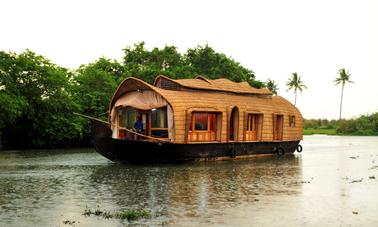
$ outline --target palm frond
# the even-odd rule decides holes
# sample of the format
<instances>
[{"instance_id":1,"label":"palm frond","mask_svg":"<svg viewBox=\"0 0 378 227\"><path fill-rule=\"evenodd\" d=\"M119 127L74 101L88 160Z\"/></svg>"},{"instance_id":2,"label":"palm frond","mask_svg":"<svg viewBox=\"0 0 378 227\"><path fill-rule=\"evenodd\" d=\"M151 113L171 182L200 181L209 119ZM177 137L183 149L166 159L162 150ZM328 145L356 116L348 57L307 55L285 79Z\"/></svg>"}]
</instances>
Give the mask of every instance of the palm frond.
<instances>
[{"instance_id":1,"label":"palm frond","mask_svg":"<svg viewBox=\"0 0 378 227\"><path fill-rule=\"evenodd\" d=\"M292 89L294 89L294 93L295 92L298 90L302 92L303 89L307 89L307 86L303 84L302 80L301 82L301 78L295 71L286 83L286 84L288 88L287 92L288 91Z\"/></svg>"},{"instance_id":2,"label":"palm frond","mask_svg":"<svg viewBox=\"0 0 378 227\"><path fill-rule=\"evenodd\" d=\"M339 69L338 73L338 77L333 81L335 84L335 85L348 83L355 83L350 79L351 75L348 70L347 72L345 69L346 68L341 68L343 69Z\"/></svg>"}]
</instances>

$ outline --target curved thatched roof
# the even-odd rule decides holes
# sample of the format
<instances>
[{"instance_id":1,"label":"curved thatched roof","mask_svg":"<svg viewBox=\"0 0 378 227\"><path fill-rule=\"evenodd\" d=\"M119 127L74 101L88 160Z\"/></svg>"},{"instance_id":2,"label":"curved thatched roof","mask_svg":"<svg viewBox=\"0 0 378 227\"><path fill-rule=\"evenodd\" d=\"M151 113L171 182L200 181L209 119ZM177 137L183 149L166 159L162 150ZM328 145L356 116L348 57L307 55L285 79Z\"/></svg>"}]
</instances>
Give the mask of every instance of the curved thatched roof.
<instances>
[{"instance_id":1,"label":"curved thatched roof","mask_svg":"<svg viewBox=\"0 0 378 227\"><path fill-rule=\"evenodd\" d=\"M159 94L170 103L173 108L184 106L188 108L192 106L205 107L205 106L209 107L224 106L242 106L248 109L262 110L269 109L276 112L299 112L297 108L285 99L279 96L268 96L264 97L236 95L228 94L224 92L214 93L210 93L203 90L198 90L194 91L188 90L183 91L169 90L153 86L137 78L129 77L120 84L115 93L110 104L110 108L114 105L115 101L124 94L128 92L140 90L153 90ZM200 79L185 79L181 80L172 80L184 84L189 84L193 87L205 83L210 83ZM220 87L221 81L227 81L236 84L244 84L242 83L235 83L225 79L219 79L215 80L208 80ZM162 78L162 75L156 78L155 82L156 84L157 79ZM261 90L260 88L255 90ZM195 80L195 82L191 81Z\"/></svg>"},{"instance_id":2,"label":"curved thatched roof","mask_svg":"<svg viewBox=\"0 0 378 227\"><path fill-rule=\"evenodd\" d=\"M272 95L271 91L266 88L259 89L251 87L247 82L234 82L227 79L223 78L212 80L206 78L198 75L195 79L177 79L175 80L161 75L156 77L154 84L154 86L158 86L159 83L163 80L171 82L183 87L192 89L203 90L229 92L240 94L249 94L268 95Z\"/></svg>"},{"instance_id":3,"label":"curved thatched roof","mask_svg":"<svg viewBox=\"0 0 378 227\"><path fill-rule=\"evenodd\" d=\"M156 87L153 86L144 81L134 77L128 77L120 83L114 94L110 103L110 110L111 110L117 99L128 92L141 90L139 91L147 90L151 90L156 91Z\"/></svg>"}]
</instances>

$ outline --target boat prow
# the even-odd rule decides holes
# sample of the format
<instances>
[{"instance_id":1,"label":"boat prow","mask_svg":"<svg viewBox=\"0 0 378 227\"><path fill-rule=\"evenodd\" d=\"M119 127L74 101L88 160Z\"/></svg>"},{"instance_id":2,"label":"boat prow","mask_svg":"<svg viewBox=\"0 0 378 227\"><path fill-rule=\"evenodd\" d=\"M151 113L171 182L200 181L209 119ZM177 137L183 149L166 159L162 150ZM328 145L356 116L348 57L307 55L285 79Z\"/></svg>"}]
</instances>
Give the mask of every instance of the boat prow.
<instances>
[{"instance_id":1,"label":"boat prow","mask_svg":"<svg viewBox=\"0 0 378 227\"><path fill-rule=\"evenodd\" d=\"M117 160L118 159L117 154L115 151L115 145L113 140L112 139L112 131L106 123L96 119L90 119L91 127L91 134L92 142L96 151L105 157L113 161Z\"/></svg>"}]
</instances>

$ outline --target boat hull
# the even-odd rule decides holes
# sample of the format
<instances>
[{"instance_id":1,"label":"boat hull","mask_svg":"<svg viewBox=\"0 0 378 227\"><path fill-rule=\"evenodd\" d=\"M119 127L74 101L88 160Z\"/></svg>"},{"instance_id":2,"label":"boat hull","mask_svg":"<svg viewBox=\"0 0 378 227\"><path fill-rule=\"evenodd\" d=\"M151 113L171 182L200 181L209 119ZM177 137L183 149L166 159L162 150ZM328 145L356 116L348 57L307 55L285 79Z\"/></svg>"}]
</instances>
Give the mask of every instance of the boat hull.
<instances>
[{"instance_id":1,"label":"boat hull","mask_svg":"<svg viewBox=\"0 0 378 227\"><path fill-rule=\"evenodd\" d=\"M113 139L111 130L108 125L96 120L91 120L92 141L97 152L101 154L105 157L113 161L120 162L141 163L154 162L172 162L199 161L224 160L231 159L243 159L256 157L266 155L276 154L279 148L283 149L285 153L294 153L300 141L261 142L248 142L206 143L184 144L177 144L166 142L149 142L141 140L127 140Z\"/></svg>"}]
</instances>

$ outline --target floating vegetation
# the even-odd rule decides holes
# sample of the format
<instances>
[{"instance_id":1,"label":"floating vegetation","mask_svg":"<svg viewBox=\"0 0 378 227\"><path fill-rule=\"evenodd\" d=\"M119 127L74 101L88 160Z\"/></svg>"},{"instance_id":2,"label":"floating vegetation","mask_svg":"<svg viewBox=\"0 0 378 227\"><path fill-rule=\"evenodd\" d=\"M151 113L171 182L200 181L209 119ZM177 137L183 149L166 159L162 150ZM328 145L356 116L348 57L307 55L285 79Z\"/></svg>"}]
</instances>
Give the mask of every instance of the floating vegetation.
<instances>
[{"instance_id":1,"label":"floating vegetation","mask_svg":"<svg viewBox=\"0 0 378 227\"><path fill-rule=\"evenodd\" d=\"M305 181L304 180L300 181L296 181L290 184L295 185L304 184L308 184L312 182L309 181Z\"/></svg>"},{"instance_id":2,"label":"floating vegetation","mask_svg":"<svg viewBox=\"0 0 378 227\"><path fill-rule=\"evenodd\" d=\"M378 171L378 165L377 165L370 167L369 170L377 169Z\"/></svg>"},{"instance_id":3,"label":"floating vegetation","mask_svg":"<svg viewBox=\"0 0 378 227\"><path fill-rule=\"evenodd\" d=\"M352 156L348 158L355 159L359 158L359 156L358 156Z\"/></svg>"},{"instance_id":4,"label":"floating vegetation","mask_svg":"<svg viewBox=\"0 0 378 227\"><path fill-rule=\"evenodd\" d=\"M375 179L375 176L373 175L368 177L370 178L368 179Z\"/></svg>"},{"instance_id":5,"label":"floating vegetation","mask_svg":"<svg viewBox=\"0 0 378 227\"><path fill-rule=\"evenodd\" d=\"M76 221L66 220L62 222L64 223L62 224L69 225L75 226Z\"/></svg>"},{"instance_id":6,"label":"floating vegetation","mask_svg":"<svg viewBox=\"0 0 378 227\"><path fill-rule=\"evenodd\" d=\"M348 183L359 183L363 181L363 178L357 180L353 180L350 182Z\"/></svg>"},{"instance_id":7,"label":"floating vegetation","mask_svg":"<svg viewBox=\"0 0 378 227\"><path fill-rule=\"evenodd\" d=\"M89 216L93 213L92 212L87 206L83 213L84 216Z\"/></svg>"},{"instance_id":8,"label":"floating vegetation","mask_svg":"<svg viewBox=\"0 0 378 227\"><path fill-rule=\"evenodd\" d=\"M121 219L133 220L141 218L146 218L150 217L150 212L147 211L142 209L134 210L136 209L131 209L123 210L116 212L112 213L109 211L101 210L100 208L96 208L94 211L87 207L86 208L83 213L84 216L90 216L92 215L102 217L106 219L114 218Z\"/></svg>"},{"instance_id":9,"label":"floating vegetation","mask_svg":"<svg viewBox=\"0 0 378 227\"><path fill-rule=\"evenodd\" d=\"M134 220L140 218L146 218L150 216L150 213L148 211L144 210L129 210L131 209L127 210L120 211L114 214L115 219L116 218L123 219Z\"/></svg>"}]
</instances>

